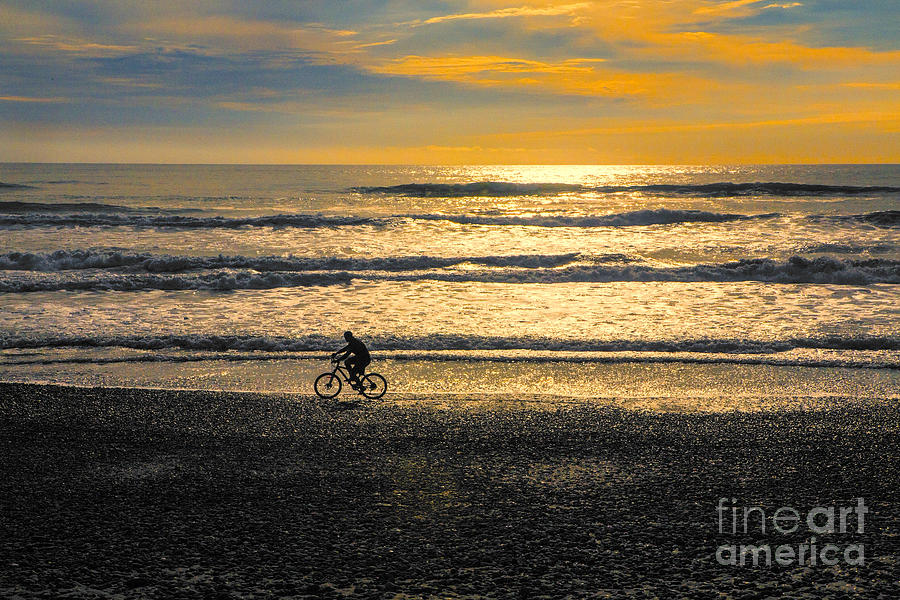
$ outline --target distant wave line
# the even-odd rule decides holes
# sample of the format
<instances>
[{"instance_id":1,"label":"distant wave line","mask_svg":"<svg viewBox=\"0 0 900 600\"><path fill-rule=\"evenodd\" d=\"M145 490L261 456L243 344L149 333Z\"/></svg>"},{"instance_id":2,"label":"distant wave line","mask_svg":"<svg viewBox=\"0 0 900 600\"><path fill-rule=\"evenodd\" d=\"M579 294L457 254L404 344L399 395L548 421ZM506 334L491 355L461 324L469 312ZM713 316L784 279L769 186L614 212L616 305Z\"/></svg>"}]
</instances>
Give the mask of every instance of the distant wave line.
<instances>
[{"instance_id":1,"label":"distant wave line","mask_svg":"<svg viewBox=\"0 0 900 600\"><path fill-rule=\"evenodd\" d=\"M108 185L108 182L94 181L85 181L68 179L70 180L50 180L32 181L28 184L12 183L0 182L0 189L33 189L41 185L81 184L100 185Z\"/></svg>"},{"instance_id":2,"label":"distant wave line","mask_svg":"<svg viewBox=\"0 0 900 600\"><path fill-rule=\"evenodd\" d=\"M0 202L0 213L63 213L96 211L101 213L132 212L138 209L123 206L92 202L72 202L58 203L15 201ZM147 208L148 211L154 208Z\"/></svg>"},{"instance_id":3,"label":"distant wave line","mask_svg":"<svg viewBox=\"0 0 900 600\"><path fill-rule=\"evenodd\" d=\"M611 194L634 193L652 193L660 195L720 197L757 195L776 196L819 196L885 194L900 193L900 187L888 186L857 186L778 182L753 182L745 183L719 182L704 184L654 184L593 186L582 184L556 183L522 183L499 181L483 181L466 183L412 183L384 186L360 186L349 188L353 192L363 194L380 194L416 197L480 197L539 196L578 193L602 193Z\"/></svg>"}]
</instances>

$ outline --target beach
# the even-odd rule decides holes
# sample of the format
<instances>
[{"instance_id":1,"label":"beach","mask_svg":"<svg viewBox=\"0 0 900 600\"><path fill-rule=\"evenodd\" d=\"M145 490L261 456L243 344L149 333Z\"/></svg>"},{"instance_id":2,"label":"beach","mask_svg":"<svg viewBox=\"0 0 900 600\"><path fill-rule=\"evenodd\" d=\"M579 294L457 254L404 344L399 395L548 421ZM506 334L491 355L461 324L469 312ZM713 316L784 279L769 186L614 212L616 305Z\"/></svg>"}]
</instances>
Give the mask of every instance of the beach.
<instances>
[{"instance_id":1,"label":"beach","mask_svg":"<svg viewBox=\"0 0 900 600\"><path fill-rule=\"evenodd\" d=\"M895 401L851 400L779 410L704 412L630 410L585 400L531 402L514 396L489 402L460 396L438 402L426 396L376 402L325 402L305 395L0 384L0 446L3 451L0 596L10 598L269 598L542 598L582 597L687 598L888 598L897 592L900 548L900 409ZM752 522L749 534L733 534L716 510L724 497L728 506L793 507L802 514L814 507L867 506L863 533L851 515L848 531L813 535L820 546L864 545L864 564L721 565L716 552L725 544L809 544L810 530L805 524L795 533L760 532Z\"/></svg>"}]
</instances>

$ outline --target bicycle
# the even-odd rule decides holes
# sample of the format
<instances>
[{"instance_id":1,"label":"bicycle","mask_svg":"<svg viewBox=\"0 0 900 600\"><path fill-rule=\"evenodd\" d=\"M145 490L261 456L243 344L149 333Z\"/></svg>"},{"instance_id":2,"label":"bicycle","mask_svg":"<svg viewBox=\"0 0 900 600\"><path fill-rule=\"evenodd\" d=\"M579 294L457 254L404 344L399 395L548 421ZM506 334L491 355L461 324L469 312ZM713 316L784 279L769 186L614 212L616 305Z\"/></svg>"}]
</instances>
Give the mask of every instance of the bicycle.
<instances>
[{"instance_id":1,"label":"bicycle","mask_svg":"<svg viewBox=\"0 0 900 600\"><path fill-rule=\"evenodd\" d=\"M339 394L342 388L342 378L360 394L369 399L379 399L386 393L387 383L384 377L377 373L367 373L361 377L361 384L358 388L352 384L349 371L342 361L331 358L334 369L330 372L323 373L317 377L314 383L315 394L324 399L333 399Z\"/></svg>"}]
</instances>

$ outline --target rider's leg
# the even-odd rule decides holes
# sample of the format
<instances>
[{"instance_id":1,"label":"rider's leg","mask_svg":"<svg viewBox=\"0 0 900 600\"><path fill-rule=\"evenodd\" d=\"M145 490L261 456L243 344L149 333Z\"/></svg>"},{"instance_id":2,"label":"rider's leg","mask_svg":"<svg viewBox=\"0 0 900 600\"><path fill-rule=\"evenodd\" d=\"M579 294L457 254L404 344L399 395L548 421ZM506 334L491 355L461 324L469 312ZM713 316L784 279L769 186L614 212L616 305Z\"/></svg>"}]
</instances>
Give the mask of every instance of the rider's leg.
<instances>
[{"instance_id":1,"label":"rider's leg","mask_svg":"<svg viewBox=\"0 0 900 600\"><path fill-rule=\"evenodd\" d=\"M358 368L360 380L361 380L365 373L365 371L366 367L370 364L371 360L372 359L368 359L359 362Z\"/></svg>"},{"instance_id":2,"label":"rider's leg","mask_svg":"<svg viewBox=\"0 0 900 600\"><path fill-rule=\"evenodd\" d=\"M358 385L360 382L359 363L359 359L356 357L352 357L347 359L345 363L348 369L348 373L349 373L352 384Z\"/></svg>"},{"instance_id":3,"label":"rider's leg","mask_svg":"<svg viewBox=\"0 0 900 600\"><path fill-rule=\"evenodd\" d=\"M365 369L371 361L369 360L362 360L358 359L355 365L357 373L356 374L358 384L361 386L365 385L363 379L365 373Z\"/></svg>"},{"instance_id":4,"label":"rider's leg","mask_svg":"<svg viewBox=\"0 0 900 600\"><path fill-rule=\"evenodd\" d=\"M373 361L369 360L360 361L359 366L359 375L356 376L359 377L359 383L360 389L364 388L367 385L372 385L366 383L363 379L366 375L366 367L370 365L368 364Z\"/></svg>"}]
</instances>

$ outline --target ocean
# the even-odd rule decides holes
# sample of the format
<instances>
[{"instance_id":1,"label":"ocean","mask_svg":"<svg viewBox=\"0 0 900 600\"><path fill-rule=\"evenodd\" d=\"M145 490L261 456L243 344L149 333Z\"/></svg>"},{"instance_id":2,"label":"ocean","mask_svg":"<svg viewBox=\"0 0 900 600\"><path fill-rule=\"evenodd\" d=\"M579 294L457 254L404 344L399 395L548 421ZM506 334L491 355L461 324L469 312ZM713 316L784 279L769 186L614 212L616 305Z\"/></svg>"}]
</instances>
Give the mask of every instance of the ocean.
<instances>
[{"instance_id":1,"label":"ocean","mask_svg":"<svg viewBox=\"0 0 900 600\"><path fill-rule=\"evenodd\" d=\"M0 172L0 381L90 385L312 393L312 383L349 328L371 347L374 370L389 379L387 401L423 397L547 403L589 398L639 407L714 410L843 401L849 398L900 399L900 165L750 166L302 166L5 164Z\"/></svg>"}]
</instances>

